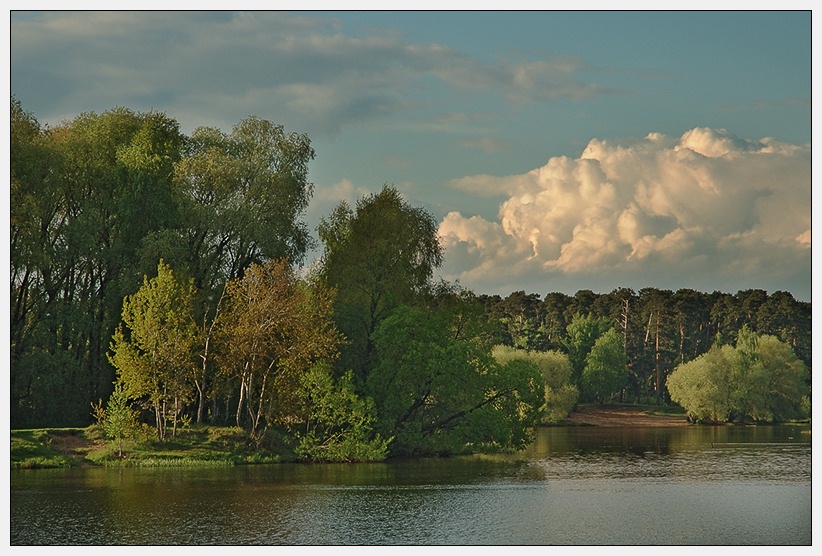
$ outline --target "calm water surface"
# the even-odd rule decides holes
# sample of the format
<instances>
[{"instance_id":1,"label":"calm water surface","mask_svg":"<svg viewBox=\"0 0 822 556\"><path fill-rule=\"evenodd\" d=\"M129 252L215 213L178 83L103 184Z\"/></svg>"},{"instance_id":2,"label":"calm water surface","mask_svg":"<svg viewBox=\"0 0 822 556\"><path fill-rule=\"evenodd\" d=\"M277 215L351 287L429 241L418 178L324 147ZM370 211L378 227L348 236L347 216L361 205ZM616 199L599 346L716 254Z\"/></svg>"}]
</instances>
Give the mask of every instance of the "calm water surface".
<instances>
[{"instance_id":1,"label":"calm water surface","mask_svg":"<svg viewBox=\"0 0 822 556\"><path fill-rule=\"evenodd\" d=\"M11 545L380 545L387 544L420 545L811 545L811 442L810 427L784 427L685 427L632 429L595 427L550 428L538 430L534 444L525 452L504 456L480 456L350 465L273 465L207 469L84 469L11 471L10 536Z\"/></svg>"}]
</instances>

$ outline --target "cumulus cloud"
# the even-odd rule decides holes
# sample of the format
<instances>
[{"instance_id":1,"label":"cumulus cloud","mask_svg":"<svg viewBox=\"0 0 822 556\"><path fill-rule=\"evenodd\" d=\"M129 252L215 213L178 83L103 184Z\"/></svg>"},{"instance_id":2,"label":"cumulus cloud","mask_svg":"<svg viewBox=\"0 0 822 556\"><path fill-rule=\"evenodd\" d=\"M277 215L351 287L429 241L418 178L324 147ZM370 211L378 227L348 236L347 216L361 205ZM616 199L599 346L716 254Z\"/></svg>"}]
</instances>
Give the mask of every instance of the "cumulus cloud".
<instances>
[{"instance_id":1,"label":"cumulus cloud","mask_svg":"<svg viewBox=\"0 0 822 556\"><path fill-rule=\"evenodd\" d=\"M733 289L734 284L778 287L792 280L806 280L805 288L810 291L811 201L811 146L796 146L766 138L755 141L743 140L724 130L696 128L675 139L656 133L626 145L593 139L578 158L556 157L527 174L505 177L475 176L453 181L450 186L466 191L506 193L509 197L500 205L498 221L491 222L475 216L467 217L455 212L447 215L439 227L446 249L445 277L467 284L522 283L558 279L568 283L590 284L597 281L605 288L647 286L693 287L701 289Z\"/></svg>"}]
</instances>

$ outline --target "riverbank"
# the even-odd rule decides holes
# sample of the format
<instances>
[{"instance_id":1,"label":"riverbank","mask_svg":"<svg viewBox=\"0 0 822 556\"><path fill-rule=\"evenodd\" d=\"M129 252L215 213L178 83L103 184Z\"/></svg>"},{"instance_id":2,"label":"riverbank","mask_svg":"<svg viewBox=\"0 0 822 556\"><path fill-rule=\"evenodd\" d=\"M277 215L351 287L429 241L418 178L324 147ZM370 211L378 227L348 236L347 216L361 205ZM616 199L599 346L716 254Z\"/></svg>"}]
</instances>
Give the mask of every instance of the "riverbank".
<instances>
[{"instance_id":1,"label":"riverbank","mask_svg":"<svg viewBox=\"0 0 822 556\"><path fill-rule=\"evenodd\" d=\"M225 465L285 461L281 456L263 456L246 445L242 431L232 427L194 427L163 443L147 442L148 448L126 449L128 465L166 466L181 465ZM11 432L11 464L13 468L32 468L116 465L123 460L117 459L111 444L95 426L82 429L37 429ZM568 417L564 424L572 426L635 427L685 426L689 424L684 413L675 413L669 408L654 406L580 404Z\"/></svg>"},{"instance_id":2,"label":"riverbank","mask_svg":"<svg viewBox=\"0 0 822 556\"><path fill-rule=\"evenodd\" d=\"M670 408L650 405L641 406L633 405L616 405L580 404L575 411L571 412L567 418L569 424L614 427L628 426L636 427L685 426L690 424L682 410L676 411Z\"/></svg>"}]
</instances>

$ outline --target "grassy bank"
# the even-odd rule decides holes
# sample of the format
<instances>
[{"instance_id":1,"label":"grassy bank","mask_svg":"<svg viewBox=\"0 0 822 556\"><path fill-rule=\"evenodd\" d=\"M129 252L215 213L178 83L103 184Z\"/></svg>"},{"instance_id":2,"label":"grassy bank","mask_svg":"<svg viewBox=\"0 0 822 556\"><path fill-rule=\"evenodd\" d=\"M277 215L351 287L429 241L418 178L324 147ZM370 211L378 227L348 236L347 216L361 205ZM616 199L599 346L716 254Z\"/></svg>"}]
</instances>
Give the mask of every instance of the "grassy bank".
<instances>
[{"instance_id":1,"label":"grassy bank","mask_svg":"<svg viewBox=\"0 0 822 556\"><path fill-rule=\"evenodd\" d=\"M11 468L26 469L89 466L220 466L260 463L276 463L294 458L286 448L278 448L275 443L262 449L255 449L247 443L247 437L243 431L235 427L192 426L161 442L157 439L152 429L146 427L136 439L124 442L122 457L115 443L105 438L98 426L92 426L85 428L11 430Z\"/></svg>"},{"instance_id":2,"label":"grassy bank","mask_svg":"<svg viewBox=\"0 0 822 556\"><path fill-rule=\"evenodd\" d=\"M117 444L105 438L99 426L60 429L50 428L11 431L11 468L24 469L86 466L216 466L293 461L297 458L284 444L273 439L259 449L248 444L245 432L235 427L218 427L194 424L181 430L163 442L157 441L155 429L145 425L135 439L123 443L123 456L119 456ZM664 426L688 424L681 409L657 406L581 404L560 426Z\"/></svg>"}]
</instances>

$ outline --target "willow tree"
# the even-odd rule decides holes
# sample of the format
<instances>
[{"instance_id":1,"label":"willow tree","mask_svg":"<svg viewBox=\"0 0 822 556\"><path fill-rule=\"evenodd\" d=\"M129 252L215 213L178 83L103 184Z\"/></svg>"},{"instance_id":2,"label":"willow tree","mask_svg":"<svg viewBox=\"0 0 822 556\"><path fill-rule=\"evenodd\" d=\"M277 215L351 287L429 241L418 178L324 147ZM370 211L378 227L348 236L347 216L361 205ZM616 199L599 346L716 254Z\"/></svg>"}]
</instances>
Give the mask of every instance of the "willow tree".
<instances>
[{"instance_id":1,"label":"willow tree","mask_svg":"<svg viewBox=\"0 0 822 556\"><path fill-rule=\"evenodd\" d=\"M692 420L707 422L746 421L782 422L807 417L810 393L808 369L788 344L771 335L758 335L744 326L738 335L736 346L715 344L708 352L687 363L678 366L666 381L671 399L685 408Z\"/></svg>"},{"instance_id":2,"label":"willow tree","mask_svg":"<svg viewBox=\"0 0 822 556\"><path fill-rule=\"evenodd\" d=\"M465 326L453 311L434 311L403 306L380 323L375 334L376 363L368 377L367 387L376 404L378 419L377 429L384 437L395 436L390 448L393 455L448 454L487 449L521 449L530 442L532 429L540 420L545 389L543 379L536 364L519 358L499 364L492 356L486 340L469 332L474 328Z\"/></svg>"},{"instance_id":3,"label":"willow tree","mask_svg":"<svg viewBox=\"0 0 822 556\"><path fill-rule=\"evenodd\" d=\"M153 278L144 277L143 286L134 294L126 297L123 302L122 325L114 334L109 359L117 372L117 381L122 387L122 392L128 399L137 400L153 410L159 438L165 440L167 420L172 419L174 435L183 405L192 398L192 379L197 369L195 357L198 330L193 318L192 303L195 292L192 280L184 282L176 278L171 268L161 260L157 268L157 276Z\"/></svg>"},{"instance_id":4,"label":"willow tree","mask_svg":"<svg viewBox=\"0 0 822 556\"><path fill-rule=\"evenodd\" d=\"M244 426L253 440L258 443L262 441L268 426L287 422L299 414L299 395L300 379L315 363L335 358L339 336L331 320L332 292L318 283L312 284L299 278L285 259L259 264L252 263L246 270L243 278L230 281L226 288L225 304L217 324L216 337L220 354L219 365L225 379L235 380L238 388L237 425Z\"/></svg>"}]
</instances>

